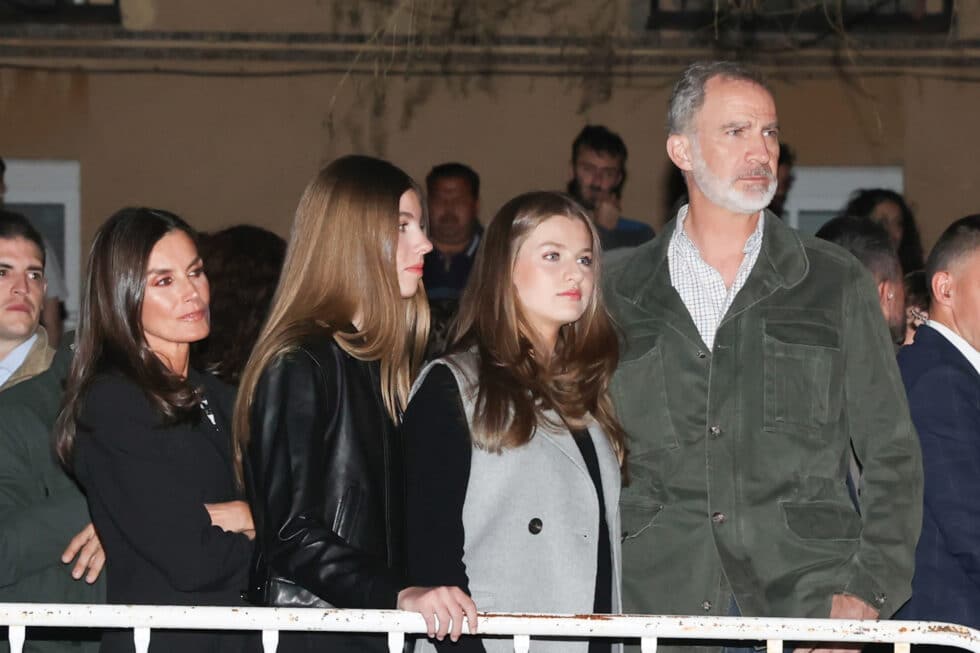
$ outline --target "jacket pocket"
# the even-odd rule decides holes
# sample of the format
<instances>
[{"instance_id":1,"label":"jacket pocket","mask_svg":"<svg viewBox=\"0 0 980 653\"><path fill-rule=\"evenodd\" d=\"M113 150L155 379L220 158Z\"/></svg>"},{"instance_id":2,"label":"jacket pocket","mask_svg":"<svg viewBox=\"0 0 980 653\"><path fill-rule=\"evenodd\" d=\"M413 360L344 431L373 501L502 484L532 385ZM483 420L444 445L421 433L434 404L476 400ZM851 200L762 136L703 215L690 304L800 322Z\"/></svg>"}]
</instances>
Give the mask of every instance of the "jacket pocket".
<instances>
[{"instance_id":1,"label":"jacket pocket","mask_svg":"<svg viewBox=\"0 0 980 653\"><path fill-rule=\"evenodd\" d=\"M766 320L764 335L764 428L769 431L815 431L828 422L832 414L832 398L840 391L830 387L835 362L840 353L838 331L832 326L818 323Z\"/></svg>"},{"instance_id":2,"label":"jacket pocket","mask_svg":"<svg viewBox=\"0 0 980 653\"><path fill-rule=\"evenodd\" d=\"M355 532L360 506L360 491L358 487L351 485L346 488L342 498L337 508L332 529L336 534L347 542L351 542L351 535Z\"/></svg>"},{"instance_id":3,"label":"jacket pocket","mask_svg":"<svg viewBox=\"0 0 980 653\"><path fill-rule=\"evenodd\" d=\"M780 505L787 528L800 538L807 540L824 540L855 541L861 536L862 522L860 517L851 507L832 501L817 501L804 502L781 502Z\"/></svg>"},{"instance_id":4,"label":"jacket pocket","mask_svg":"<svg viewBox=\"0 0 980 653\"><path fill-rule=\"evenodd\" d=\"M657 339L653 341L649 349L638 358L621 361L611 383L611 391L617 415L628 434L631 455L666 449L675 449L679 447L677 435L670 416L661 348Z\"/></svg>"},{"instance_id":5,"label":"jacket pocket","mask_svg":"<svg viewBox=\"0 0 980 653\"><path fill-rule=\"evenodd\" d=\"M621 540L625 542L641 535L653 525L663 510L664 505L652 497L640 496L628 493L625 489L620 502L621 531Z\"/></svg>"}]
</instances>

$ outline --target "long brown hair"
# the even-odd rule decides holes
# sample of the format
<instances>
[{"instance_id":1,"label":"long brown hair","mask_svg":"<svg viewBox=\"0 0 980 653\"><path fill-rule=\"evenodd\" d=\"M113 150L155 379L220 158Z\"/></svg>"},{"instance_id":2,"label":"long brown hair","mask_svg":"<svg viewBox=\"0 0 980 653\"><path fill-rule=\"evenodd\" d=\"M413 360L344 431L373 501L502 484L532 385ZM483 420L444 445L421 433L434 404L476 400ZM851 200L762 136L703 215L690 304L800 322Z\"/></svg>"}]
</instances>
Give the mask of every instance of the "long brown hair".
<instances>
[{"instance_id":1,"label":"long brown hair","mask_svg":"<svg viewBox=\"0 0 980 653\"><path fill-rule=\"evenodd\" d=\"M146 284L146 269L153 248L163 237L174 231L182 231L196 243L197 235L189 225L172 213L151 208L125 208L112 215L97 231L90 250L75 342L75 351L66 383L61 412L55 426L55 443L58 457L66 467L71 467L71 456L79 425L78 420L84 395L93 378L99 373L111 371L122 374L141 387L166 423L173 423L194 419L200 415L201 392L188 381L169 370L151 350L145 339L141 316Z\"/></svg>"},{"instance_id":2,"label":"long brown hair","mask_svg":"<svg viewBox=\"0 0 980 653\"><path fill-rule=\"evenodd\" d=\"M430 316L421 282L414 298L402 299L396 271L399 201L406 191L415 190L422 204L425 224L423 196L417 184L404 172L387 161L355 154L337 159L321 170L305 189L296 211L281 275L267 318L241 378L234 417L234 456L238 480L242 480L242 457L250 437L250 412L260 375L275 359L296 348L305 336L326 331L343 350L360 360L380 360L382 398L388 414L397 422L406 404L412 379L423 356ZM352 330L354 316L360 316L360 330Z\"/></svg>"},{"instance_id":3,"label":"long brown hair","mask_svg":"<svg viewBox=\"0 0 980 653\"><path fill-rule=\"evenodd\" d=\"M601 256L597 231L583 208L565 194L539 191L520 195L503 205L487 228L461 301L450 350L461 351L475 346L479 356L479 384L472 438L477 447L496 452L528 443L537 425L547 421L543 411L551 408L569 425L583 425L589 414L601 425L622 463L625 459L625 433L615 416L608 390L619 357L618 338L604 305L600 286ZM524 316L514 288L513 270L518 250L536 226L557 215L584 222L592 237L595 286L585 313L576 321L560 327L555 352L549 357L535 359L531 327Z\"/></svg>"}]
</instances>

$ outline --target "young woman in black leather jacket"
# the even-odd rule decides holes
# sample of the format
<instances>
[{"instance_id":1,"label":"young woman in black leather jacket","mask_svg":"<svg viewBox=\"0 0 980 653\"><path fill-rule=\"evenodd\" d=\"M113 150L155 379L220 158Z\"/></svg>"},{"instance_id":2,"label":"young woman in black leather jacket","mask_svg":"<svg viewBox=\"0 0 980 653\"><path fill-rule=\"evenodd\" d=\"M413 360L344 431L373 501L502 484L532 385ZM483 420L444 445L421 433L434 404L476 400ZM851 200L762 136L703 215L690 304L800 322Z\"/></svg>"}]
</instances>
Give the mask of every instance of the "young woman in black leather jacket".
<instances>
[{"instance_id":1,"label":"young woman in black leather jacket","mask_svg":"<svg viewBox=\"0 0 980 653\"><path fill-rule=\"evenodd\" d=\"M267 320L242 377L235 417L236 461L250 498L256 530L256 550L251 569L250 599L261 605L414 610L425 616L430 636L458 638L464 613L474 627L477 609L468 595L457 587L408 587L404 577L403 451L395 430L425 345L429 311L420 285L424 255L433 247L426 237L422 193L407 174L387 162L364 156L346 156L328 165L309 183L298 206L280 282ZM385 636L330 633L282 633L278 651L387 651Z\"/></svg>"}]
</instances>

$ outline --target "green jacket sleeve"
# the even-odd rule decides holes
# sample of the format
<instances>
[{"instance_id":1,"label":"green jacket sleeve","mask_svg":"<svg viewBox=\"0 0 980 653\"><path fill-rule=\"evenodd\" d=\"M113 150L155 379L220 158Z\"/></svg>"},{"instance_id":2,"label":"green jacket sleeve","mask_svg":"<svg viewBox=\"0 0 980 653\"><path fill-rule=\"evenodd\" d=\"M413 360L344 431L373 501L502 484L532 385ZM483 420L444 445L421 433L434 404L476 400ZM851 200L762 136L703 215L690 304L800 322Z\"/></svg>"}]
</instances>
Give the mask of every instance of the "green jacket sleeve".
<instances>
[{"instance_id":1,"label":"green jacket sleeve","mask_svg":"<svg viewBox=\"0 0 980 653\"><path fill-rule=\"evenodd\" d=\"M910 416L905 392L887 327L882 316L874 281L861 269L846 295L844 337L845 375L844 399L849 432L855 452L863 469L861 504L863 527L858 551L841 573L841 591L861 598L879 611L881 618L888 618L910 597L915 550L922 523L923 477L920 444Z\"/></svg>"},{"instance_id":2,"label":"green jacket sleeve","mask_svg":"<svg viewBox=\"0 0 980 653\"><path fill-rule=\"evenodd\" d=\"M65 567L65 575L70 574L70 570L59 558L72 537L90 521L85 498L66 474L56 467L50 444L50 428L29 408L6 405L3 411L4 419L0 420L0 587L10 586L46 568L54 566Z\"/></svg>"}]
</instances>

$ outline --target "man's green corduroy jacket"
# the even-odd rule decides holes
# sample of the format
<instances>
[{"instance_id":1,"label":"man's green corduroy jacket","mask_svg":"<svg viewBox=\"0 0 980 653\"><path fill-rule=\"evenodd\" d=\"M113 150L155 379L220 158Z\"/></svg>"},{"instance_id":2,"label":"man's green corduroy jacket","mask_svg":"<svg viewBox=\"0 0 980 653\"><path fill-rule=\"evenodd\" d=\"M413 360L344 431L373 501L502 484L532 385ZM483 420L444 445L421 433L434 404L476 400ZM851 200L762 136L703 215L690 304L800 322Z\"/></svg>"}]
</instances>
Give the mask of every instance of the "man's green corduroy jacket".
<instances>
[{"instance_id":1,"label":"man's green corduroy jacket","mask_svg":"<svg viewBox=\"0 0 980 653\"><path fill-rule=\"evenodd\" d=\"M834 245L798 233L767 212L761 253L746 283L719 326L713 348L707 349L670 279L667 252L675 222L668 223L660 236L610 263L604 278L605 298L625 340L612 390L616 409L629 435L631 484L622 493L624 610L634 613L689 615L729 615L733 594L743 616L827 617L833 593L856 594L888 617L909 598L915 547L921 525L922 487L921 455L889 336L870 275L853 257ZM860 515L845 486L851 444L864 469Z\"/></svg>"}]
</instances>

